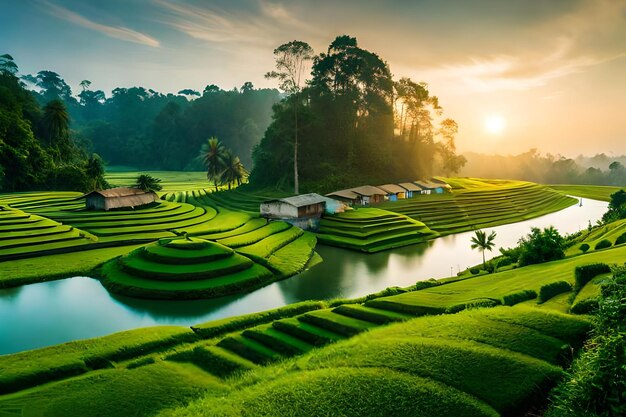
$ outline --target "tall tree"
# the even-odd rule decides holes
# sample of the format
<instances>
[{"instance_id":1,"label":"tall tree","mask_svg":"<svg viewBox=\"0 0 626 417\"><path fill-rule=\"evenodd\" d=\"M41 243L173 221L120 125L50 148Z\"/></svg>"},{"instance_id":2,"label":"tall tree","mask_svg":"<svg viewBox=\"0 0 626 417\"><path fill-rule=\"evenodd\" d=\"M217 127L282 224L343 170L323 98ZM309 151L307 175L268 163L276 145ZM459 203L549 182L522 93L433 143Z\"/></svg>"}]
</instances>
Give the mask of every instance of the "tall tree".
<instances>
[{"instance_id":1,"label":"tall tree","mask_svg":"<svg viewBox=\"0 0 626 417\"><path fill-rule=\"evenodd\" d=\"M307 62L313 59L313 50L309 44L305 42L295 40L280 46L274 50L275 63L277 71L271 71L266 74L266 78L275 79L279 80L281 89L290 94L293 103L294 117L294 149L293 158L294 180L294 193L299 194L298 153L298 108L300 105L299 95L303 86Z\"/></svg>"},{"instance_id":2,"label":"tall tree","mask_svg":"<svg viewBox=\"0 0 626 417\"><path fill-rule=\"evenodd\" d=\"M484 231L480 230L476 230L475 235L471 239L471 249L478 249L482 253L483 261L483 268L487 267L486 266L485 255L485 250L492 251L495 246L495 242L494 241L496 237L496 232L492 231L488 236Z\"/></svg>"},{"instance_id":3,"label":"tall tree","mask_svg":"<svg viewBox=\"0 0 626 417\"><path fill-rule=\"evenodd\" d=\"M71 140L69 134L70 117L64 102L59 99L56 99L49 102L44 108L44 114L43 119L44 129L46 133L48 144L55 152L55 158L56 162L63 162L71 159L73 152Z\"/></svg>"},{"instance_id":4,"label":"tall tree","mask_svg":"<svg viewBox=\"0 0 626 417\"><path fill-rule=\"evenodd\" d=\"M0 73L5 74L9 74L14 76L18 71L18 66L14 61L12 56L8 54L0 55Z\"/></svg>"},{"instance_id":5,"label":"tall tree","mask_svg":"<svg viewBox=\"0 0 626 417\"><path fill-rule=\"evenodd\" d=\"M215 190L217 192L219 182L221 182L221 175L224 169L224 163L225 149L217 137L211 137L202 147L200 153L200 157L207 170L207 179L214 182Z\"/></svg>"}]
</instances>

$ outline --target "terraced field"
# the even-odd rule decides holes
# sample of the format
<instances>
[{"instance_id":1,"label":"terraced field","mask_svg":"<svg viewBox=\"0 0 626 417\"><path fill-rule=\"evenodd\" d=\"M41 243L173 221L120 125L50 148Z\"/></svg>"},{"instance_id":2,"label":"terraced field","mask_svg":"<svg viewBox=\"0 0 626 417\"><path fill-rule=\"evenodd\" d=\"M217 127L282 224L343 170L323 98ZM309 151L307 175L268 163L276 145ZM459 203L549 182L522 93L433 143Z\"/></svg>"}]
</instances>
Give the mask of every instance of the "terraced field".
<instances>
[{"instance_id":1,"label":"terraced field","mask_svg":"<svg viewBox=\"0 0 626 417\"><path fill-rule=\"evenodd\" d=\"M421 416L469 415L484 416L515 415L525 410L561 376L561 368L570 358L570 346L580 346L590 325L586 319L527 307L484 309L437 316L422 317L359 304L345 304L330 308L319 302L307 302L270 312L211 322L188 329L168 327L135 330L99 339L0 357L0 366L5 370L0 379L0 405L55 415L64 412L90 414L97 409L103 415L167 408L187 401L202 391L193 389L204 380L203 398L178 411L173 415L331 415L368 415L393 412ZM105 399L124 391L125 401L101 408ZM171 392L151 406L143 403L157 392ZM95 391L100 393L92 402L86 399Z\"/></svg>"},{"instance_id":2,"label":"terraced field","mask_svg":"<svg viewBox=\"0 0 626 417\"><path fill-rule=\"evenodd\" d=\"M178 238L174 239L162 239L155 243L140 248L126 255L108 262L102 267L103 285L112 291L132 296L149 298L182 299L212 298L250 290L262 286L273 278L273 274L264 267L218 243L196 238Z\"/></svg>"},{"instance_id":3,"label":"terraced field","mask_svg":"<svg viewBox=\"0 0 626 417\"><path fill-rule=\"evenodd\" d=\"M473 415L482 416L511 416L524 414L561 377L561 368L572 359L572 348L580 347L590 326L587 318L557 312L567 301L568 293L559 294L541 304L514 294L540 293L542 287L560 281L574 282L574 268L579 265L617 262L626 256L626 245L562 260L483 276L428 281L406 289L396 288L357 300L300 303L275 310L200 324L189 328L162 327L135 330L93 340L74 342L49 348L0 357L0 407L54 415L127 414L163 411L164 415L301 415L320 414L363 415L399 413L421 416ZM177 239L146 247L123 261L130 269L151 275L154 263L178 262L190 267L236 255L230 248L193 239ZM598 283L594 278L580 293L580 297L593 297ZM172 274L164 268L161 279L186 278L184 269ZM174 412L164 412L201 395L203 397ZM110 401L123 393L124 401ZM465 309L481 305L497 307ZM497 304L520 304L511 308Z\"/></svg>"},{"instance_id":4,"label":"terraced field","mask_svg":"<svg viewBox=\"0 0 626 417\"><path fill-rule=\"evenodd\" d=\"M60 253L85 247L92 247L97 238L83 231L71 226L62 224L50 219L30 214L18 209L7 206L0 206L0 261L6 260L17 259L26 255L41 255L52 253Z\"/></svg>"},{"instance_id":5,"label":"terraced field","mask_svg":"<svg viewBox=\"0 0 626 417\"><path fill-rule=\"evenodd\" d=\"M258 217L258 202L271 197L263 194L253 194L246 200L246 194L239 192L219 193L219 198L204 190L176 191L166 196L172 201L160 200L154 204L141 208L103 212L86 210L84 200L80 193L26 193L0 196L0 203L16 213L18 208L29 212L19 222L35 222L41 226L49 226L49 230L29 237L24 230L18 247L15 233L2 234L6 239L0 239L0 262L4 254L11 259L40 256L46 250L71 252L80 244L86 249L144 244L167 238L187 235L213 241L232 249L255 265L251 270L239 277L240 287L230 283L218 291L209 285L197 293L207 297L232 293L235 288L251 290L269 282L296 274L319 261L319 257L314 251L316 240L314 236L283 222L269 222ZM161 282L151 282L149 286L144 282L135 280L136 286L126 285L114 285L107 280L109 289L129 295L161 298L178 294L186 298L198 298L190 294L193 287L190 283L179 286L186 291L173 291ZM19 280L4 281L6 285L15 285ZM42 240L49 240L50 244L41 244Z\"/></svg>"},{"instance_id":6,"label":"terraced field","mask_svg":"<svg viewBox=\"0 0 626 417\"><path fill-rule=\"evenodd\" d=\"M449 194L423 195L395 202L388 202L378 205L379 208L405 215L422 222L432 230L444 235L483 228L525 220L560 210L576 203L576 199L565 196L545 186L521 181L487 180L455 178L446 180L453 186L453 192Z\"/></svg>"},{"instance_id":7,"label":"terraced field","mask_svg":"<svg viewBox=\"0 0 626 417\"><path fill-rule=\"evenodd\" d=\"M343 247L364 252L371 253L422 242L435 237L439 234L434 232L421 222L412 219L406 216L375 208L360 208L338 214L324 216L320 223L320 227L316 234L320 242L327 245Z\"/></svg>"},{"instance_id":8,"label":"terraced field","mask_svg":"<svg viewBox=\"0 0 626 417\"><path fill-rule=\"evenodd\" d=\"M260 204L264 201L271 199L287 197L292 194L275 191L264 190L252 191L248 190L245 186L228 191L214 192L208 189L201 189L167 193L162 196L163 200L178 202L196 202L196 205L212 207L219 209L235 211L241 211L258 215Z\"/></svg>"}]
</instances>

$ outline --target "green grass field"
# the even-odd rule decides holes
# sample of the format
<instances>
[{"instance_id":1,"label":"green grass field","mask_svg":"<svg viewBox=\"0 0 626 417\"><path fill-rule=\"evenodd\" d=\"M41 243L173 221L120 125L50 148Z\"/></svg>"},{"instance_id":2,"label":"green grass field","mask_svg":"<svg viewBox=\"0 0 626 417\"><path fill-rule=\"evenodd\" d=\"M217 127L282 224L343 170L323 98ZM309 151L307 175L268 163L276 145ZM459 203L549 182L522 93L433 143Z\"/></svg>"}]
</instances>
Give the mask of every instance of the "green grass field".
<instances>
[{"instance_id":1,"label":"green grass field","mask_svg":"<svg viewBox=\"0 0 626 417\"><path fill-rule=\"evenodd\" d=\"M610 195L624 188L622 187L605 186L583 185L562 185L549 185L549 187L565 195L572 195L580 197L604 201L610 201Z\"/></svg>"}]
</instances>

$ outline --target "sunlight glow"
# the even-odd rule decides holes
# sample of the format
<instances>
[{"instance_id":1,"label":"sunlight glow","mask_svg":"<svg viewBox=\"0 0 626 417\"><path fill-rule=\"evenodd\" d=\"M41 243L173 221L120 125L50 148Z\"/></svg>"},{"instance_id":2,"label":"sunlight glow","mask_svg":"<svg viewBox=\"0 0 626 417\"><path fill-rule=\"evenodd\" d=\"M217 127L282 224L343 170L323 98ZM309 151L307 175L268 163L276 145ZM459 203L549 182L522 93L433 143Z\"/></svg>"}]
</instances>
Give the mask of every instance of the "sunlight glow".
<instances>
[{"instance_id":1,"label":"sunlight glow","mask_svg":"<svg viewBox=\"0 0 626 417\"><path fill-rule=\"evenodd\" d=\"M486 118L484 124L486 129L489 133L494 135L498 135L502 133L504 129L506 124L505 120L502 116L498 115L491 115Z\"/></svg>"}]
</instances>

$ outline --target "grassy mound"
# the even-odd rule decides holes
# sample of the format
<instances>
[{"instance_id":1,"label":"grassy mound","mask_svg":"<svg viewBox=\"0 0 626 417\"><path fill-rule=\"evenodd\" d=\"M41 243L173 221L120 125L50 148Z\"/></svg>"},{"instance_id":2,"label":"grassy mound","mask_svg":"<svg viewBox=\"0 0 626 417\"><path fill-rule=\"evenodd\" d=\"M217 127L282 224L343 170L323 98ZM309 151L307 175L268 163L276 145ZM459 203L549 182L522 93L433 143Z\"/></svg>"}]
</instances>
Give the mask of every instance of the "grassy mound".
<instances>
[{"instance_id":1,"label":"grassy mound","mask_svg":"<svg viewBox=\"0 0 626 417\"><path fill-rule=\"evenodd\" d=\"M110 261L102 267L103 285L114 292L145 298L177 299L182 298L211 298L254 289L265 284L273 279L273 274L262 266L220 244L196 238L178 238L176 239L164 239L136 250L115 260Z\"/></svg>"},{"instance_id":2,"label":"grassy mound","mask_svg":"<svg viewBox=\"0 0 626 417\"><path fill-rule=\"evenodd\" d=\"M196 403L187 409L178 411L173 415L180 416L202 415L211 416L239 416L243 415L266 416L329 416L333 415L350 416L409 415L417 417L459 415L469 417L498 416L494 410L468 395L441 384L422 378L386 369L372 369L344 368L307 371L279 378L266 384L260 384L231 396L220 402L210 399Z\"/></svg>"},{"instance_id":3,"label":"grassy mound","mask_svg":"<svg viewBox=\"0 0 626 417\"><path fill-rule=\"evenodd\" d=\"M438 235L420 222L398 214L375 208L360 208L352 211L323 217L316 235L321 243L371 253L422 242L433 238Z\"/></svg>"},{"instance_id":4,"label":"grassy mound","mask_svg":"<svg viewBox=\"0 0 626 417\"><path fill-rule=\"evenodd\" d=\"M576 199L570 198L545 186L522 181L488 180L465 178L453 178L445 180L453 186L453 194L418 195L414 198L380 204L380 208L405 215L422 222L431 229L442 234L450 234L521 221L536 217L560 210L576 203Z\"/></svg>"}]
</instances>

